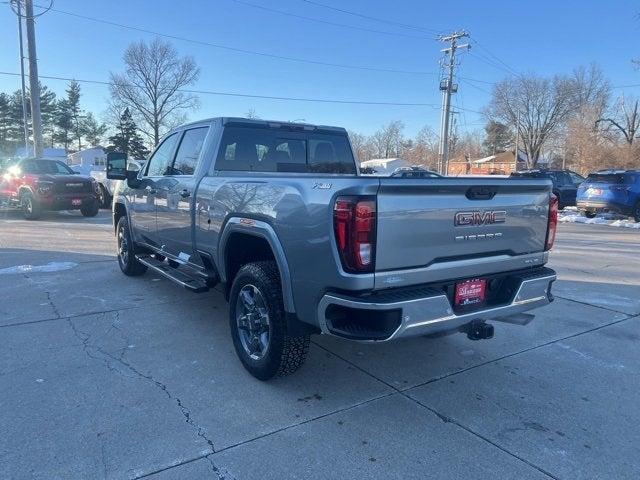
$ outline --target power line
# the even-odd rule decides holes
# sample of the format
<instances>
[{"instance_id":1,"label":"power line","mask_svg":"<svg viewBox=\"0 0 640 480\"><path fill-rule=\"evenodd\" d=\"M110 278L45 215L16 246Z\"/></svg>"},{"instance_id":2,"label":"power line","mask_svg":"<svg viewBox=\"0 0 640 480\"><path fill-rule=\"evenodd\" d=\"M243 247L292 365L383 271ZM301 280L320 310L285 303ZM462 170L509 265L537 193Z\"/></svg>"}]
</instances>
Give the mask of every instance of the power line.
<instances>
[{"instance_id":1,"label":"power line","mask_svg":"<svg viewBox=\"0 0 640 480\"><path fill-rule=\"evenodd\" d=\"M486 56L478 52L470 52L470 55L482 61L486 64L509 75L514 75L514 73Z\"/></svg>"},{"instance_id":2,"label":"power line","mask_svg":"<svg viewBox=\"0 0 640 480\"><path fill-rule=\"evenodd\" d=\"M160 32L140 27L120 23L53 8L50 11L57 13L112 26L180 41L234 52L288 61L324 66L339 68L387 73L433 76L438 77L438 73L434 72L378 67L344 64L320 61L298 57L287 56L233 47L227 45L208 42ZM458 77L466 80L488 84L494 84L492 82L466 77Z\"/></svg>"},{"instance_id":3,"label":"power line","mask_svg":"<svg viewBox=\"0 0 640 480\"><path fill-rule=\"evenodd\" d=\"M626 85L620 85L612 86L611 88L615 89L626 88L631 88L640 87L640 84L628 84Z\"/></svg>"},{"instance_id":4,"label":"power line","mask_svg":"<svg viewBox=\"0 0 640 480\"><path fill-rule=\"evenodd\" d=\"M466 81L465 82L466 85L484 93L491 95L493 94L491 92L487 90L477 86L470 82ZM458 77L461 78L462 80L462 77Z\"/></svg>"},{"instance_id":5,"label":"power line","mask_svg":"<svg viewBox=\"0 0 640 480\"><path fill-rule=\"evenodd\" d=\"M206 90L186 89L179 89L178 91L184 93L237 97L260 99L303 102L324 103L367 105L392 106L427 107L439 108L439 104L430 103L412 102L371 101L331 99L281 96L264 95L228 92ZM40 78L46 79L68 81L75 81L81 83L95 84L109 86L112 82L105 81L82 79L68 77L40 75ZM0 71L0 75L15 76L19 76L19 73ZM475 111L467 109L467 111Z\"/></svg>"},{"instance_id":6,"label":"power line","mask_svg":"<svg viewBox=\"0 0 640 480\"><path fill-rule=\"evenodd\" d=\"M443 32L440 31L424 27L384 19L363 14L356 12L335 7L311 0L300 0L302 2L349 15L386 24L424 32L438 35Z\"/></svg>"},{"instance_id":7,"label":"power line","mask_svg":"<svg viewBox=\"0 0 640 480\"><path fill-rule=\"evenodd\" d=\"M520 73L519 73L508 64L486 47L473 37L472 42L473 42L479 47L485 51L494 59L505 67L512 74L517 75L515 76L520 76Z\"/></svg>"},{"instance_id":8,"label":"power line","mask_svg":"<svg viewBox=\"0 0 640 480\"><path fill-rule=\"evenodd\" d=\"M436 72L417 71L356 65L333 63L314 60L297 57L293 57L233 47L226 45L208 42L160 32L144 28L133 26L62 10L53 8L51 11L57 13L95 22L157 36L199 45L240 53L276 59L309 64L356 70L373 71L388 73L423 75L437 75Z\"/></svg>"},{"instance_id":9,"label":"power line","mask_svg":"<svg viewBox=\"0 0 640 480\"><path fill-rule=\"evenodd\" d=\"M302 15L296 14L282 10L277 9L256 4L242 0L230 0L236 3L250 7L266 11L309 21L356 30L379 34L382 34L390 36L397 36L427 40L428 38L424 36L414 35L396 32L391 32L373 29L329 21L319 19Z\"/></svg>"},{"instance_id":10,"label":"power line","mask_svg":"<svg viewBox=\"0 0 640 480\"><path fill-rule=\"evenodd\" d=\"M465 80L469 82L479 83L489 85L494 85L497 83L495 82L488 81L484 80L481 80L463 76L458 76L458 78Z\"/></svg>"}]
</instances>

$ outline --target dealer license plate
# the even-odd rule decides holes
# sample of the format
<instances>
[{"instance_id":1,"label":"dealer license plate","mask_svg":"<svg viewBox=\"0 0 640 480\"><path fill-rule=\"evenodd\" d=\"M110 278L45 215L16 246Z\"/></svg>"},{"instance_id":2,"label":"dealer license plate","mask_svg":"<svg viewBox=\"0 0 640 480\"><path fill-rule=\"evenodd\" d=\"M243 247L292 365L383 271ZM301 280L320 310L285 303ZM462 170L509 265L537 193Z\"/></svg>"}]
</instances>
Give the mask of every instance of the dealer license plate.
<instances>
[{"instance_id":1,"label":"dealer license plate","mask_svg":"<svg viewBox=\"0 0 640 480\"><path fill-rule=\"evenodd\" d=\"M485 301L486 295L486 279L475 279L462 282L456 284L455 293L455 306L464 306L482 303Z\"/></svg>"}]
</instances>

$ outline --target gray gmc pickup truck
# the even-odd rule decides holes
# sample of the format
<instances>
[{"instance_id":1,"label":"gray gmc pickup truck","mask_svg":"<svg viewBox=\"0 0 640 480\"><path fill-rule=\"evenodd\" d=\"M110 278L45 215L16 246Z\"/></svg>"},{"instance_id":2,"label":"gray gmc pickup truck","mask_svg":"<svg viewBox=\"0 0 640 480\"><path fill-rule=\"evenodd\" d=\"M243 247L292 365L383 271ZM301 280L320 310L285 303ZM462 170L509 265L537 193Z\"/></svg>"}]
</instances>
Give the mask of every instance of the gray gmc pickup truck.
<instances>
[{"instance_id":1,"label":"gray gmc pickup truck","mask_svg":"<svg viewBox=\"0 0 640 480\"><path fill-rule=\"evenodd\" d=\"M165 136L141 171L128 171L123 156L111 155L107 162L107 177L122 180L114 195L113 212L120 268L128 276L142 275L148 268L195 292L203 292L220 283L230 305L230 325L235 350L246 369L261 381L299 369L307 354L310 334L326 334L357 341L382 342L411 336L463 332L472 340L493 337L491 319L525 324L533 317L523 312L552 302L551 286L556 273L545 266L557 228L557 199L551 194L551 182L543 179L477 178L385 178L360 175L346 131L341 128L234 118L215 118L181 126Z\"/></svg>"}]
</instances>

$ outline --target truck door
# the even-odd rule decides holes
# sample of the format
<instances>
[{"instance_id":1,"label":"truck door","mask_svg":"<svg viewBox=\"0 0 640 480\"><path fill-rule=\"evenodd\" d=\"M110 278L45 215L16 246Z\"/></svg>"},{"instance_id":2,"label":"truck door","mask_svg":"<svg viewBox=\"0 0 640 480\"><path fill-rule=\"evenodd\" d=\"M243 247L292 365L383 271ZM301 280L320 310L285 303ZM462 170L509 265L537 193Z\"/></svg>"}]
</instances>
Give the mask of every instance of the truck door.
<instances>
[{"instance_id":1,"label":"truck door","mask_svg":"<svg viewBox=\"0 0 640 480\"><path fill-rule=\"evenodd\" d=\"M131 220L136 240L155 246L159 246L159 241L156 217L158 184L172 163L177 142L179 137L178 132L166 138L155 150L144 169L139 187L130 191Z\"/></svg>"},{"instance_id":2,"label":"truck door","mask_svg":"<svg viewBox=\"0 0 640 480\"><path fill-rule=\"evenodd\" d=\"M159 240L165 252L185 262L191 261L198 263L190 257L194 254L192 206L194 201L197 178L195 174L200 160L202 150L209 127L198 127L185 130L181 137L175 158L167 173L157 184L157 219Z\"/></svg>"}]
</instances>

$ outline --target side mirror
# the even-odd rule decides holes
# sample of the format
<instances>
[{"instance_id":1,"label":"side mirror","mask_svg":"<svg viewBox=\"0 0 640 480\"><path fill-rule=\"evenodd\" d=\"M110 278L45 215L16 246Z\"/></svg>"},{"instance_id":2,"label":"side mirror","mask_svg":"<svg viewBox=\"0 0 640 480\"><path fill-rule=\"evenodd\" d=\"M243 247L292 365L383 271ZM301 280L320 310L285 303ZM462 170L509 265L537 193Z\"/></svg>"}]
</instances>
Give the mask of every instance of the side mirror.
<instances>
[{"instance_id":1,"label":"side mirror","mask_svg":"<svg viewBox=\"0 0 640 480\"><path fill-rule=\"evenodd\" d=\"M126 154L118 152L108 152L107 155L106 175L108 179L117 180L126 180L128 176L127 173L127 161Z\"/></svg>"}]
</instances>

